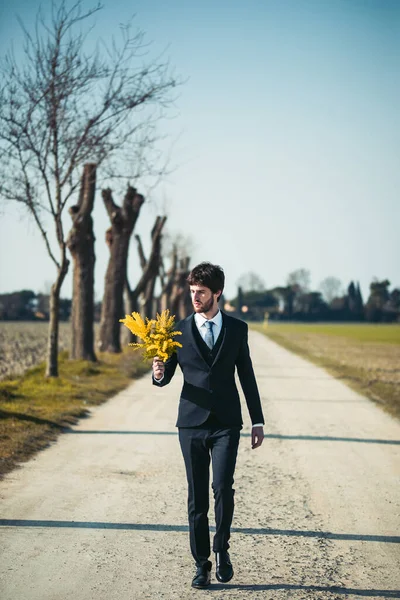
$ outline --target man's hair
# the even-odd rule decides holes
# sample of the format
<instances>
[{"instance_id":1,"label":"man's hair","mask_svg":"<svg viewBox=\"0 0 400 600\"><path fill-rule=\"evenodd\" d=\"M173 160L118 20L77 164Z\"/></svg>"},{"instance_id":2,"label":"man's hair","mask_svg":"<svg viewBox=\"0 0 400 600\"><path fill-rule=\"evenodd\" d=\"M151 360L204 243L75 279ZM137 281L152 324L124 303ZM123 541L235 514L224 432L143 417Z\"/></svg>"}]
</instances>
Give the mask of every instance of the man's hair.
<instances>
[{"instance_id":1,"label":"man's hair","mask_svg":"<svg viewBox=\"0 0 400 600\"><path fill-rule=\"evenodd\" d=\"M225 278L224 272L221 266L212 264L208 262L202 262L191 270L187 278L188 285L202 285L210 289L214 294L220 290L221 290L221 294L218 299L219 301L224 288Z\"/></svg>"}]
</instances>

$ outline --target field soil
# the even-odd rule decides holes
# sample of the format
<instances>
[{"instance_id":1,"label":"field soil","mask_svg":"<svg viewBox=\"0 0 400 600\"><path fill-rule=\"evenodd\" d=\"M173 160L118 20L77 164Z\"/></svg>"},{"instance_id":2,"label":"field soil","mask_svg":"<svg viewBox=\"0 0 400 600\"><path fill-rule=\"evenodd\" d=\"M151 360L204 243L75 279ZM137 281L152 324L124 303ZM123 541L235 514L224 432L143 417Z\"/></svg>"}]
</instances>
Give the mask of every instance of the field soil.
<instances>
[{"instance_id":1,"label":"field soil","mask_svg":"<svg viewBox=\"0 0 400 600\"><path fill-rule=\"evenodd\" d=\"M26 322L18 321L14 322L2 321L0 324L0 380L13 375L21 375L28 369L36 365L45 360L49 325L47 322ZM71 323L60 322L59 327L59 351L69 350L71 339ZM96 332L98 328L96 323Z\"/></svg>"},{"instance_id":2,"label":"field soil","mask_svg":"<svg viewBox=\"0 0 400 600\"><path fill-rule=\"evenodd\" d=\"M59 437L58 441L0 481L0 597L4 600L93 600L152 599L178 600L204 597L218 599L263 599L400 598L400 423L325 371L284 349L260 333L249 332L250 348L264 406L266 439L260 449L251 450L249 417L243 401L244 422L235 479L236 503L231 542L231 556L236 576L226 585L217 583L213 569L212 585L206 591L193 590L190 585L194 571L189 545L186 510L186 480L175 427L181 377L178 373L170 385L161 389L151 385L149 374L98 408L91 408L91 415Z\"/></svg>"}]
</instances>

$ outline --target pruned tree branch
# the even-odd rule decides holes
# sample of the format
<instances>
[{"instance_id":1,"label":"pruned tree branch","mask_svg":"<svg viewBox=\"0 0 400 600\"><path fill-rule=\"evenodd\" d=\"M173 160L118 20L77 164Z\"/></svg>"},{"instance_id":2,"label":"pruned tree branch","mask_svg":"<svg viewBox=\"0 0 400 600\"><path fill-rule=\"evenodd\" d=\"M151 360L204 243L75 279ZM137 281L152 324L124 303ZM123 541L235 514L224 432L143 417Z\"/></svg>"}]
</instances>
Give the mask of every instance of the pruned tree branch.
<instances>
[{"instance_id":1,"label":"pruned tree branch","mask_svg":"<svg viewBox=\"0 0 400 600\"><path fill-rule=\"evenodd\" d=\"M140 236L136 233L135 238L137 242L137 246L139 257L140 263L142 270L144 270L147 264L147 260L145 256L143 247Z\"/></svg>"}]
</instances>

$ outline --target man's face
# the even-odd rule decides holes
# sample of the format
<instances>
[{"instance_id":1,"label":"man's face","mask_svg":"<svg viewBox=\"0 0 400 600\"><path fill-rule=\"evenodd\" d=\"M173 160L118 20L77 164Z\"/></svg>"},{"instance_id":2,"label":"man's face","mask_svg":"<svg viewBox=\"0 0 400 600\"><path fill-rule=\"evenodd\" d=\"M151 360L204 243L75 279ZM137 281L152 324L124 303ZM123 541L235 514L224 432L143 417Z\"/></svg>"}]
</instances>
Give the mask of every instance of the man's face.
<instances>
[{"instance_id":1,"label":"man's face","mask_svg":"<svg viewBox=\"0 0 400 600\"><path fill-rule=\"evenodd\" d=\"M217 307L218 302L217 298L218 298L221 292L214 293L207 287L199 285L191 285L190 288L191 297L193 306L196 313L206 313L213 309Z\"/></svg>"}]
</instances>

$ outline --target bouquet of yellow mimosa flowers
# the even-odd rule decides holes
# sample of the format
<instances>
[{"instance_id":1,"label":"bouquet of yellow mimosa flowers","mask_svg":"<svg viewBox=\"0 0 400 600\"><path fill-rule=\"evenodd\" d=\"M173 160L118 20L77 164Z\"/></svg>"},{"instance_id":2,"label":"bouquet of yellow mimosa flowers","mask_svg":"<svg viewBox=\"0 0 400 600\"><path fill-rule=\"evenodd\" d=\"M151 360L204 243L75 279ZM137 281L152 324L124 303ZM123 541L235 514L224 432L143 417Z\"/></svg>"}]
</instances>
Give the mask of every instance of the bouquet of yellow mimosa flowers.
<instances>
[{"instance_id":1,"label":"bouquet of yellow mimosa flowers","mask_svg":"<svg viewBox=\"0 0 400 600\"><path fill-rule=\"evenodd\" d=\"M132 315L126 315L124 319L119 320L136 336L144 341L141 343L129 343L129 345L142 351L144 359L151 359L157 356L164 362L181 346L183 345L173 339L176 335L182 335L181 331L174 331L174 327L175 323L174 316L169 314L169 310L163 310L160 315L157 313L156 319L143 319L139 313L133 311Z\"/></svg>"}]
</instances>

